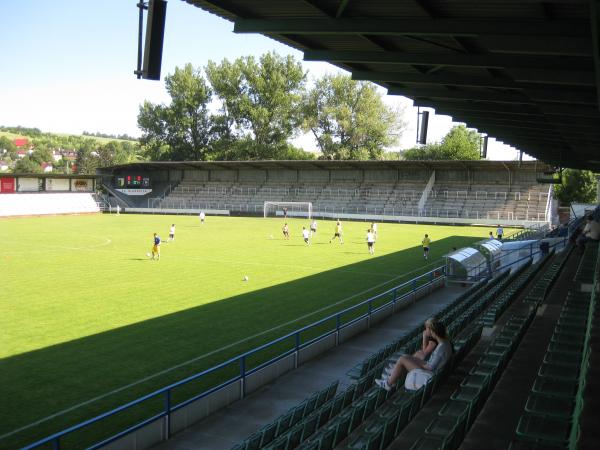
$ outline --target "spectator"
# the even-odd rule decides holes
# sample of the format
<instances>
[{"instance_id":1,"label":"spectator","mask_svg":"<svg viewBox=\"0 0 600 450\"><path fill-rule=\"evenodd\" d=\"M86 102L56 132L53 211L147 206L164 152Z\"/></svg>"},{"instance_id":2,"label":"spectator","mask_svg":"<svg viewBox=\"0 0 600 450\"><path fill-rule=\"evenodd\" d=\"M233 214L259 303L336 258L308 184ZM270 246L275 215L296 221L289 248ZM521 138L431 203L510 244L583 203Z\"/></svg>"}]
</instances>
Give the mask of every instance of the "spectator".
<instances>
[{"instance_id":1,"label":"spectator","mask_svg":"<svg viewBox=\"0 0 600 450\"><path fill-rule=\"evenodd\" d=\"M436 370L440 369L443 365L447 363L451 357L453 352L452 345L444 325L434 318L430 323L429 334L437 343L434 350L426 360L422 359L417 356L404 355L400 357L392 369L390 375L375 380L376 385L388 391L392 390L395 386L397 381L401 378L403 374L419 369L428 374L430 378Z\"/></svg>"},{"instance_id":2,"label":"spectator","mask_svg":"<svg viewBox=\"0 0 600 450\"><path fill-rule=\"evenodd\" d=\"M596 222L591 214L586 217L586 224L582 232L577 238L576 242L579 247L583 249L585 247L585 243L589 241L596 241L596 242L600 240L600 223Z\"/></svg>"}]
</instances>

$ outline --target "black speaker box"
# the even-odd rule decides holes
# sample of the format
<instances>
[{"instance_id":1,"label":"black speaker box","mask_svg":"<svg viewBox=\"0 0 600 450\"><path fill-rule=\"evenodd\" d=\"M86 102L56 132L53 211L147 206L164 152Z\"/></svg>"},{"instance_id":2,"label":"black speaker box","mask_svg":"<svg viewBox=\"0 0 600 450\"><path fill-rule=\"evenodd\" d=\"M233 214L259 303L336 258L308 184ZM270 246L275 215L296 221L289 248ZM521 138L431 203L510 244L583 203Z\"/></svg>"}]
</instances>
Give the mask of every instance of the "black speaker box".
<instances>
[{"instance_id":1,"label":"black speaker box","mask_svg":"<svg viewBox=\"0 0 600 450\"><path fill-rule=\"evenodd\" d=\"M144 79L160 80L163 44L166 15L167 0L149 0L144 52L142 75Z\"/></svg>"}]
</instances>

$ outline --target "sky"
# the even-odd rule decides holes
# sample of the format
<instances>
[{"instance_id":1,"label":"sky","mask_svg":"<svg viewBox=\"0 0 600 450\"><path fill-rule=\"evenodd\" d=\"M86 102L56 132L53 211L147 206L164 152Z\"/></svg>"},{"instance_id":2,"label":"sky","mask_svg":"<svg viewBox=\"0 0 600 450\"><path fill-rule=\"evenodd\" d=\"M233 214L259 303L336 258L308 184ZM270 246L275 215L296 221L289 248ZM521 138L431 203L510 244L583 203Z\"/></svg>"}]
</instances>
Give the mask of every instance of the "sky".
<instances>
[{"instance_id":1,"label":"sky","mask_svg":"<svg viewBox=\"0 0 600 450\"><path fill-rule=\"evenodd\" d=\"M141 131L137 127L137 116L140 104L147 100L154 103L169 103L163 81L138 80L133 73L137 66L138 0L103 0L89 3L81 0L14 0L1 2L4 18L0 36L0 125L36 127L46 132L80 134L84 131L141 136ZM282 55L292 54L301 62L303 53L261 35L233 34L233 24L180 0L169 0L167 10L161 78L188 63L203 68L209 60L219 61L249 55L259 56L265 52L274 51ZM406 127L397 147L390 149L394 151L415 146L417 113L409 98L385 95L384 101L391 106L403 108ZM435 115L431 109L427 142L438 142L455 124L449 116ZM513 160L518 157L518 151L489 138L488 159ZM302 62L309 79L344 71L328 63ZM293 142L307 150L316 150L315 141L308 135L297 137Z\"/></svg>"}]
</instances>

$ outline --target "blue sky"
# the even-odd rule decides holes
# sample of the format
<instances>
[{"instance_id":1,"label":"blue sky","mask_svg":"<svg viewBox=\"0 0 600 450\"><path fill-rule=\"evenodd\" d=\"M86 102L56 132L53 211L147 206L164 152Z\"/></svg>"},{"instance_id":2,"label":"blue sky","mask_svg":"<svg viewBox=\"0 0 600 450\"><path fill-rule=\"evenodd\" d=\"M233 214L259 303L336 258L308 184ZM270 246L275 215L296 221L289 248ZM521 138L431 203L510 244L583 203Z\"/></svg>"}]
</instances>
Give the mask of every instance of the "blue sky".
<instances>
[{"instance_id":1,"label":"blue sky","mask_svg":"<svg viewBox=\"0 0 600 450\"><path fill-rule=\"evenodd\" d=\"M37 127L45 131L79 134L84 131L140 136L136 121L139 105L145 100L157 103L169 102L162 82L137 79L133 73L136 67L138 14L135 0L103 0L92 2L77 0L12 0L3 2L3 23L0 41L0 125ZM162 67L162 77L189 62L196 67L204 67L209 60L219 61L252 54L257 56L269 51L293 55L299 60L303 59L300 52L260 35L237 35L232 32L233 24L180 0L170 0L168 4ZM400 143L402 149L414 145L417 113L410 100L397 96L386 96L386 103L404 109L404 119L408 124ZM453 126L450 117L431 115L428 142L437 141ZM494 159L515 159L517 152L490 139L489 154ZM341 71L327 63L303 63L311 78ZM294 142L308 150L314 149L314 142L307 136L300 136Z\"/></svg>"}]
</instances>

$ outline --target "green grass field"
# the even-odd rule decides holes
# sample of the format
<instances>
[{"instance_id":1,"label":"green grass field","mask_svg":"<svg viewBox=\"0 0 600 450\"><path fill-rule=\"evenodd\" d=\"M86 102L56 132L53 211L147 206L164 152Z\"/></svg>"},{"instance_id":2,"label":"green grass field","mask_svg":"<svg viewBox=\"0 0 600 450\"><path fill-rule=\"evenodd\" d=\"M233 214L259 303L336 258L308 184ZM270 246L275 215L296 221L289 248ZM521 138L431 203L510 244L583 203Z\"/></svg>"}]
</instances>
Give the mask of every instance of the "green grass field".
<instances>
[{"instance_id":1,"label":"green grass field","mask_svg":"<svg viewBox=\"0 0 600 450\"><path fill-rule=\"evenodd\" d=\"M459 247L486 237L491 228L380 224L375 256L370 256L365 242L366 222L344 222L345 245L329 242L335 223L322 220L310 248L301 239L301 227L309 224L306 220L290 219L291 240L283 241L281 234L282 219L209 217L203 226L196 217L176 216L91 215L0 219L3 246L0 250L0 399L0 448L15 448L197 372L360 301L431 269L454 246ZM155 231L166 241L171 222L177 225L176 242L163 244L161 261L153 261L146 257ZM424 261L419 243L426 232L433 240L430 261ZM214 377L231 376L237 369L233 367ZM127 418L115 418L116 430ZM130 412L144 416L148 411Z\"/></svg>"}]
</instances>

